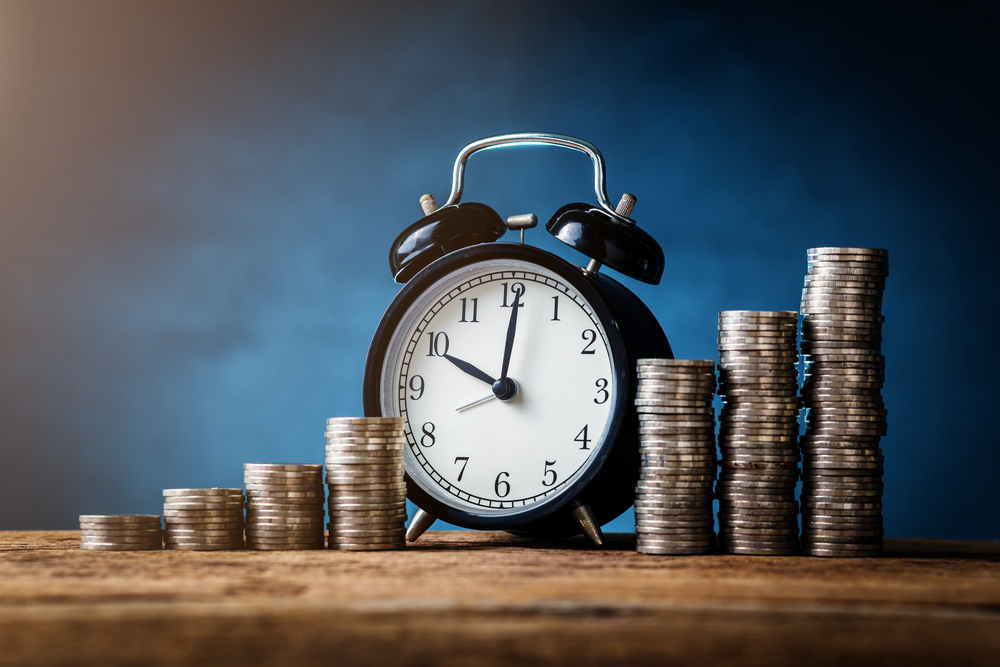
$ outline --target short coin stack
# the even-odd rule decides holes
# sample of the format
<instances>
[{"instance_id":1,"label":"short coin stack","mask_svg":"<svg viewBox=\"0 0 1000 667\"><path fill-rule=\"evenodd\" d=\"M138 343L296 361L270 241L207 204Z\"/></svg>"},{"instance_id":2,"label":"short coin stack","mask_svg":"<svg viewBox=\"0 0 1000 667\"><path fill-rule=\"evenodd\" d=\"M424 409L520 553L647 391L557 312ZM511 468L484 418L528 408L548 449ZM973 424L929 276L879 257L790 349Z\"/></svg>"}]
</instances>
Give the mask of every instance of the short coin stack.
<instances>
[{"instance_id":1,"label":"short coin stack","mask_svg":"<svg viewBox=\"0 0 1000 667\"><path fill-rule=\"evenodd\" d=\"M81 549L90 550L117 551L162 550L162 532L160 515L80 515L81 535Z\"/></svg>"},{"instance_id":2,"label":"short coin stack","mask_svg":"<svg viewBox=\"0 0 1000 667\"><path fill-rule=\"evenodd\" d=\"M324 511L323 466L319 464L263 463L246 463L244 467L244 482L246 490L246 536L247 548L257 550L297 550L320 549L324 548L324 532L323 527Z\"/></svg>"},{"instance_id":3,"label":"short coin stack","mask_svg":"<svg viewBox=\"0 0 1000 667\"><path fill-rule=\"evenodd\" d=\"M714 541L714 528L712 488L716 474L715 427L713 403L715 387L715 364L711 361L660 359L639 359L636 405L640 421L639 432L641 462L640 475L636 490L635 511L637 551L644 553L677 555L709 553Z\"/></svg>"},{"instance_id":4,"label":"short coin stack","mask_svg":"<svg viewBox=\"0 0 1000 667\"><path fill-rule=\"evenodd\" d=\"M807 366L802 394L807 413L807 431L800 441L803 453L803 486L802 490L803 544L806 554L831 557L863 557L879 555L882 547L882 491L883 455L879 445L886 428L886 412L881 395L885 363L881 351L881 301L888 268L887 250L825 247L808 250L808 268L801 309L804 316L802 349Z\"/></svg>"},{"instance_id":5,"label":"short coin stack","mask_svg":"<svg viewBox=\"0 0 1000 667\"><path fill-rule=\"evenodd\" d=\"M328 420L326 435L327 482L329 493L329 548L344 550L383 550L398 549L405 546L406 490L403 466L405 439L403 418L374 418L336 418Z\"/></svg>"},{"instance_id":6,"label":"short coin stack","mask_svg":"<svg viewBox=\"0 0 1000 667\"><path fill-rule=\"evenodd\" d=\"M724 311L719 314L719 346L720 354L719 391L724 403L720 416L720 474L716 489L719 506L720 543L727 552L752 555L785 555L794 553L798 545L798 506L795 500L799 455L797 446L799 406L798 389L797 313L793 311Z\"/></svg>"},{"instance_id":7,"label":"short coin stack","mask_svg":"<svg viewBox=\"0 0 1000 667\"><path fill-rule=\"evenodd\" d=\"M234 488L209 488L205 489L164 489L164 520L165 524L164 543L168 549L205 551L242 549L244 545L243 538L243 489Z\"/></svg>"}]
</instances>

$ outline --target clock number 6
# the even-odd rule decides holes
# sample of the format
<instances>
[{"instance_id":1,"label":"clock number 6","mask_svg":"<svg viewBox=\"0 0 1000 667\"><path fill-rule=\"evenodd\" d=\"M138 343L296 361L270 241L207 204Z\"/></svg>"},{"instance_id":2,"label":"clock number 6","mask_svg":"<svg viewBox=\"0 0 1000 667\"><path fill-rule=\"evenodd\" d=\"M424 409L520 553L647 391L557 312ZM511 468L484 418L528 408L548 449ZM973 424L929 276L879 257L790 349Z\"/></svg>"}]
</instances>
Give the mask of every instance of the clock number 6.
<instances>
[{"instance_id":1,"label":"clock number 6","mask_svg":"<svg viewBox=\"0 0 1000 667\"><path fill-rule=\"evenodd\" d=\"M505 476L509 477L509 472L500 472L495 481L495 492L498 498L504 498L510 494L510 484L501 478ZM501 493L501 488L503 489Z\"/></svg>"}]
</instances>

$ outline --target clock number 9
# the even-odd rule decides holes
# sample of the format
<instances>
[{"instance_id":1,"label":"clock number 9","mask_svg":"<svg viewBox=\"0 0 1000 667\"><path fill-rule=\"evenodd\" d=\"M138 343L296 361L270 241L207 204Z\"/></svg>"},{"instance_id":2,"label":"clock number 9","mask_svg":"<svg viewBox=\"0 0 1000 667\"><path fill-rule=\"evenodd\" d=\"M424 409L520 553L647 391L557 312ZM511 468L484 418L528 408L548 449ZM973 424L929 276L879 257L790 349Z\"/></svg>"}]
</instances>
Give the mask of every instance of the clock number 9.
<instances>
[{"instance_id":1,"label":"clock number 9","mask_svg":"<svg viewBox=\"0 0 1000 667\"><path fill-rule=\"evenodd\" d=\"M600 399L596 398L593 399L594 403L600 405L606 403L609 398L609 392L607 389L609 383L607 379L601 378L596 381L595 385L598 389L598 393L603 395Z\"/></svg>"},{"instance_id":2,"label":"clock number 9","mask_svg":"<svg viewBox=\"0 0 1000 667\"><path fill-rule=\"evenodd\" d=\"M426 422L422 427L423 435L420 440L420 446L427 448L432 447L436 441L434 434L435 426L432 422Z\"/></svg>"},{"instance_id":3,"label":"clock number 9","mask_svg":"<svg viewBox=\"0 0 1000 667\"><path fill-rule=\"evenodd\" d=\"M509 472L500 472L495 481L495 492L498 498L504 498L510 494L510 484L501 478L504 476L509 477Z\"/></svg>"},{"instance_id":4,"label":"clock number 9","mask_svg":"<svg viewBox=\"0 0 1000 667\"><path fill-rule=\"evenodd\" d=\"M422 396L424 392L425 384L421 375L415 375L410 378L409 385L410 390L417 393L415 395L411 394L408 399L415 401L419 400Z\"/></svg>"}]
</instances>

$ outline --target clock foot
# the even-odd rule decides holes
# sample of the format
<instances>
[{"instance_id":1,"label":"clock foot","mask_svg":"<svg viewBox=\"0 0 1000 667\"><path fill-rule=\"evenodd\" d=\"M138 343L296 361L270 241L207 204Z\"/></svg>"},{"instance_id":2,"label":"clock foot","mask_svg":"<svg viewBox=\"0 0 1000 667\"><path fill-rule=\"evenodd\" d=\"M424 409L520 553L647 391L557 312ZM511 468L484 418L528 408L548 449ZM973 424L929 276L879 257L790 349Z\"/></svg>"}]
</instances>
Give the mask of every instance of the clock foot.
<instances>
[{"instance_id":1,"label":"clock foot","mask_svg":"<svg viewBox=\"0 0 1000 667\"><path fill-rule=\"evenodd\" d=\"M436 521L436 517L419 508L407 528L406 535L407 542L414 542Z\"/></svg>"},{"instance_id":2,"label":"clock foot","mask_svg":"<svg viewBox=\"0 0 1000 667\"><path fill-rule=\"evenodd\" d=\"M572 512L573 518L581 529L586 537L596 546L602 546L604 541L602 532L594 514L589 505L575 501L575 507Z\"/></svg>"}]
</instances>

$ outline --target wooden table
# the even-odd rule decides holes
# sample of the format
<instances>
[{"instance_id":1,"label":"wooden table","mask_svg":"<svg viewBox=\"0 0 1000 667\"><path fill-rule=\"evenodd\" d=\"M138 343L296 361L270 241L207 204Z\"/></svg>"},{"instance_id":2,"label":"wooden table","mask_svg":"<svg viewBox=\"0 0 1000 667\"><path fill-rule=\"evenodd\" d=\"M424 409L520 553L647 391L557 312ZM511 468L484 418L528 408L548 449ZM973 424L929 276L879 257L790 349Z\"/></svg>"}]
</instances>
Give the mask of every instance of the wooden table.
<instances>
[{"instance_id":1,"label":"wooden table","mask_svg":"<svg viewBox=\"0 0 1000 667\"><path fill-rule=\"evenodd\" d=\"M609 547L596 551L577 541L535 542L499 533L430 532L403 552L95 552L79 550L79 532L0 532L0 664L285 665L707 664L802 665L913 664L1000 665L1000 543L886 540L886 554L878 559L840 560L800 557L697 556L672 558L636 554L631 536L609 536Z\"/></svg>"}]
</instances>

